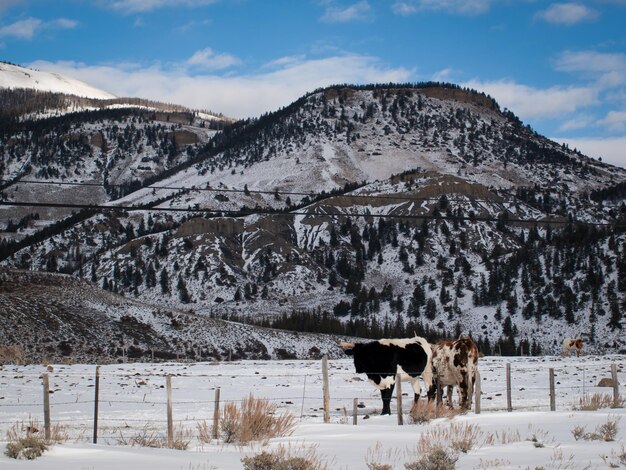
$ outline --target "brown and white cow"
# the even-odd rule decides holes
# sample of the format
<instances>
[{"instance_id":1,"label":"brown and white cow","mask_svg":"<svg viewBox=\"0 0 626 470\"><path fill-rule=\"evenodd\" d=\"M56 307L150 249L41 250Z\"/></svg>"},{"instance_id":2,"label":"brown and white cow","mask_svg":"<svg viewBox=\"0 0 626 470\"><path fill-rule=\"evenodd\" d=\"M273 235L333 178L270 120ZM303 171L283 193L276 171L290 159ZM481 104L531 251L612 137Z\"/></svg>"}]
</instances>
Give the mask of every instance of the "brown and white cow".
<instances>
[{"instance_id":1,"label":"brown and white cow","mask_svg":"<svg viewBox=\"0 0 626 470\"><path fill-rule=\"evenodd\" d=\"M579 338L565 338L563 342L563 346L562 353L563 356L567 356L571 355L572 351L576 351L576 356L579 357L582 351L584 343L584 340Z\"/></svg>"},{"instance_id":2,"label":"brown and white cow","mask_svg":"<svg viewBox=\"0 0 626 470\"><path fill-rule=\"evenodd\" d=\"M443 386L447 386L447 404L452 408L452 390L454 386L458 387L461 398L461 407L467 409L471 407L479 353L476 344L468 337L461 337L455 341L443 340L432 346L433 385L428 392L429 401L436 397L438 404L442 402L442 392Z\"/></svg>"}]
</instances>

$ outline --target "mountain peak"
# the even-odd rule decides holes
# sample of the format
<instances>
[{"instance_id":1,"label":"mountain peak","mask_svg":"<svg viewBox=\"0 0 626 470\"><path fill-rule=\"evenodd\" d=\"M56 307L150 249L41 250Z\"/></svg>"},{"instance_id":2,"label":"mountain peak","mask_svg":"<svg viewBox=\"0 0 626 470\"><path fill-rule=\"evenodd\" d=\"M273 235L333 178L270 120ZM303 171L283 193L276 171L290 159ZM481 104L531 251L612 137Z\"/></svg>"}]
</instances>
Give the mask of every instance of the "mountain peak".
<instances>
[{"instance_id":1,"label":"mountain peak","mask_svg":"<svg viewBox=\"0 0 626 470\"><path fill-rule=\"evenodd\" d=\"M59 93L94 99L111 99L116 96L79 80L65 76L61 74L36 70L27 68L13 64L4 62L0 62L0 88L19 89L31 89L41 91Z\"/></svg>"}]
</instances>

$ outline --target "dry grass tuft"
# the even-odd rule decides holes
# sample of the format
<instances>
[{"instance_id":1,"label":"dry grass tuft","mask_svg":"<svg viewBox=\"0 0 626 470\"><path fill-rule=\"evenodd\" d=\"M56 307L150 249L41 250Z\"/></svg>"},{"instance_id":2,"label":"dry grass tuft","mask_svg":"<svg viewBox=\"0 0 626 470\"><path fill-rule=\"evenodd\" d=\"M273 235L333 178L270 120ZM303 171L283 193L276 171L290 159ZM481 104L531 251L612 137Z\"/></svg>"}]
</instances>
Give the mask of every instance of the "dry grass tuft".
<instances>
[{"instance_id":1,"label":"dry grass tuft","mask_svg":"<svg viewBox=\"0 0 626 470\"><path fill-rule=\"evenodd\" d=\"M466 453L472 449L484 445L484 434L477 425L465 423L454 423L446 427L440 426L429 429L428 432L421 435L417 445L418 454L422 455L430 452L433 447L449 448L457 454L462 453Z\"/></svg>"},{"instance_id":2,"label":"dry grass tuft","mask_svg":"<svg viewBox=\"0 0 626 470\"><path fill-rule=\"evenodd\" d=\"M240 407L233 403L227 403L224 407L220 421L220 434L225 443L235 443L244 444L254 441L261 441L266 442L272 438L291 434L296 424L295 418L290 414L276 415L277 406L264 399L256 399L251 394L242 401Z\"/></svg>"},{"instance_id":3,"label":"dry grass tuft","mask_svg":"<svg viewBox=\"0 0 626 470\"><path fill-rule=\"evenodd\" d=\"M28 423L20 422L15 424L6 433L7 443L5 451L5 455L10 458L18 459L33 460L41 456L48 448L49 442L44 438L43 434L39 430L39 426L36 420L30 419Z\"/></svg>"},{"instance_id":4,"label":"dry grass tuft","mask_svg":"<svg viewBox=\"0 0 626 470\"><path fill-rule=\"evenodd\" d=\"M422 454L419 460L407 463L404 464L406 470L454 470L456 466L456 462L459 458L458 454L448 448L443 447L439 445L434 445L427 450L427 452Z\"/></svg>"},{"instance_id":5,"label":"dry grass tuft","mask_svg":"<svg viewBox=\"0 0 626 470\"><path fill-rule=\"evenodd\" d=\"M316 453L315 447L304 448L294 451L291 448L287 449L281 445L277 450L270 452L265 451L253 456L242 458L243 470L328 470L328 466L320 460Z\"/></svg>"},{"instance_id":6,"label":"dry grass tuft","mask_svg":"<svg viewBox=\"0 0 626 470\"><path fill-rule=\"evenodd\" d=\"M599 425L594 432L587 432L585 426L576 426L572 431L575 440L596 441L594 440L609 442L614 441L618 433L618 419L612 419L609 417L606 423Z\"/></svg>"},{"instance_id":7,"label":"dry grass tuft","mask_svg":"<svg viewBox=\"0 0 626 470\"><path fill-rule=\"evenodd\" d=\"M429 402L425 400L420 400L411 410L409 414L409 419L412 424L423 424L437 418L446 418L451 419L466 412L460 408L452 409L443 404L438 405L434 402Z\"/></svg>"},{"instance_id":8,"label":"dry grass tuft","mask_svg":"<svg viewBox=\"0 0 626 470\"><path fill-rule=\"evenodd\" d=\"M163 436L147 424L137 433L129 438L123 436L121 430L118 440L119 445L156 448L170 448L180 450L186 450L192 438L192 434L191 430L185 428L181 425L174 428L174 432L171 444L168 443L167 437Z\"/></svg>"},{"instance_id":9,"label":"dry grass tuft","mask_svg":"<svg viewBox=\"0 0 626 470\"><path fill-rule=\"evenodd\" d=\"M10 458L17 459L33 460L41 456L48 448L48 446L42 437L33 435L26 435L28 436L21 437L16 440L8 442L6 446L5 455Z\"/></svg>"},{"instance_id":10,"label":"dry grass tuft","mask_svg":"<svg viewBox=\"0 0 626 470\"><path fill-rule=\"evenodd\" d=\"M209 444L212 440L213 433L212 432L213 426L205 420L197 423L197 429L198 441L205 444Z\"/></svg>"},{"instance_id":11,"label":"dry grass tuft","mask_svg":"<svg viewBox=\"0 0 626 470\"><path fill-rule=\"evenodd\" d=\"M397 449L392 449L384 450L380 441L378 441L374 447L368 448L365 460L368 470L392 470L397 467L395 465L400 459L400 451Z\"/></svg>"},{"instance_id":12,"label":"dry grass tuft","mask_svg":"<svg viewBox=\"0 0 626 470\"><path fill-rule=\"evenodd\" d=\"M596 411L603 408L613 408L614 402L612 395L599 393L595 393L591 395L587 394L580 398L578 406L573 407L576 409L583 411ZM620 397L617 405L620 408L626 407L626 397Z\"/></svg>"}]
</instances>

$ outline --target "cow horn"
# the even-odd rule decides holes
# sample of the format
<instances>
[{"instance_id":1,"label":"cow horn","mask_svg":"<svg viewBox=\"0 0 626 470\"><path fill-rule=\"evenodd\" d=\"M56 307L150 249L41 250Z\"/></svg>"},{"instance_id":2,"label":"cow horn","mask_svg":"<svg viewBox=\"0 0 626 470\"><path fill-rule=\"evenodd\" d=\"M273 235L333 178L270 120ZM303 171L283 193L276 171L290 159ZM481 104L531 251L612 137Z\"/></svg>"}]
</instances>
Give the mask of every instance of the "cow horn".
<instances>
[{"instance_id":1,"label":"cow horn","mask_svg":"<svg viewBox=\"0 0 626 470\"><path fill-rule=\"evenodd\" d=\"M353 349L355 346L355 344L354 343L341 341L339 344L340 347L345 350Z\"/></svg>"}]
</instances>

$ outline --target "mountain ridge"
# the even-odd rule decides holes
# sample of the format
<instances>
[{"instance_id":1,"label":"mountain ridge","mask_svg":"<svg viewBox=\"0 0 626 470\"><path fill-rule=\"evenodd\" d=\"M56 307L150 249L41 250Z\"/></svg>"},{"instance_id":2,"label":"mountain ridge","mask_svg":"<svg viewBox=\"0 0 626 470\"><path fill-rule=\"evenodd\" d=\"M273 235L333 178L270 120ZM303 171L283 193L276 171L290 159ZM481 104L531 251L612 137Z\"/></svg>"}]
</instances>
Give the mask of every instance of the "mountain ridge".
<instances>
[{"instance_id":1,"label":"mountain ridge","mask_svg":"<svg viewBox=\"0 0 626 470\"><path fill-rule=\"evenodd\" d=\"M624 319L619 309L625 304L626 281L623 195L619 193L626 171L589 158L538 135L488 97L453 86L428 85L421 88L416 85L335 87L314 91L275 113L225 126L155 179L159 184L109 196L109 205L144 207L143 211L108 210L71 224L50 237L17 251L2 262L6 266L63 271L90 279L106 289L169 308L192 308L200 315L253 320L297 312L326 311L341 321L363 320L374 331L380 325L417 321L443 334L456 328L479 337L482 343L510 354L531 337L544 352L559 348L557 333L586 337L594 351L624 349L620 333ZM116 143L122 148L137 123L130 120L107 124L103 131L119 126ZM5 206L29 185L15 184L4 190ZM167 211L201 209L205 216ZM138 147L132 143L130 166ZM26 221L24 231L33 230L33 223Z\"/></svg>"}]
</instances>

